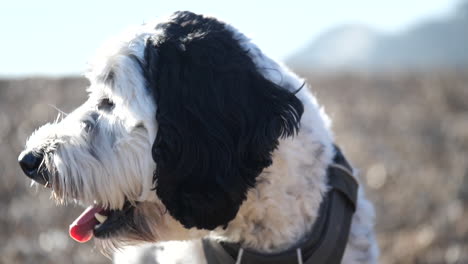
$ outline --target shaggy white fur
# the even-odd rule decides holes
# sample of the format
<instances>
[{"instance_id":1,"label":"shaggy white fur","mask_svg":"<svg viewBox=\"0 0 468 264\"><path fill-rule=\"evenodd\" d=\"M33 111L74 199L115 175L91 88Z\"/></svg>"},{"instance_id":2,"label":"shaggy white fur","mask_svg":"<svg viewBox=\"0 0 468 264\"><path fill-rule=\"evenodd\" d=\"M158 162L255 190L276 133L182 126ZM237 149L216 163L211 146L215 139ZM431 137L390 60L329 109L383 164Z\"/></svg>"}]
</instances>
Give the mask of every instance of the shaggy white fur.
<instances>
[{"instance_id":1,"label":"shaggy white fur","mask_svg":"<svg viewBox=\"0 0 468 264\"><path fill-rule=\"evenodd\" d=\"M307 86L296 94L304 106L299 132L295 137L281 139L278 149L273 153L273 163L258 176L255 188L250 189L236 216L225 228L219 227L213 230L187 229L169 214L165 213L164 206L152 189L152 179L156 164L151 157L151 147L158 130L154 117L157 107L150 96L138 61L144 61L144 52L147 39L159 33L153 27L164 19L130 30L100 50L87 76L90 81L89 98L84 104L61 120L45 125L32 134L26 145L26 151L45 150L43 165L51 172L53 193L59 203L73 200L84 205L98 204L111 209L121 209L126 199L133 203L138 202L136 214L151 221L150 242L143 246L127 246L114 255L114 263L205 263L200 238L208 238L242 243L244 247L267 253L280 252L301 240L311 228L318 215L318 209L327 190L326 171L333 158L333 136L330 129L330 121ZM359 191L357 209L353 217L349 240L342 263L377 263L378 249L373 233L374 213L371 203L366 199L361 185ZM257 46L230 25L226 25L225 29L231 31L242 46L249 51L249 55L258 68L267 79L291 91L295 91L305 82L286 68L264 55ZM100 241L104 246L119 246L134 242L131 236L127 239Z\"/></svg>"}]
</instances>

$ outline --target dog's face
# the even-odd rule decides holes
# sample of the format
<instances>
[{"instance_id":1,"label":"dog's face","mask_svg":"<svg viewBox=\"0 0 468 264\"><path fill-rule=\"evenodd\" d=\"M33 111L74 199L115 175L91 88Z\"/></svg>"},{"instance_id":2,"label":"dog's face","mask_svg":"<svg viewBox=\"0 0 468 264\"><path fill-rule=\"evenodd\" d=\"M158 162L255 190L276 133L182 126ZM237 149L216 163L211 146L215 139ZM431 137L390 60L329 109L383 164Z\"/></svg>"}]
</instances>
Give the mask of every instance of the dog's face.
<instances>
[{"instance_id":1,"label":"dog's face","mask_svg":"<svg viewBox=\"0 0 468 264\"><path fill-rule=\"evenodd\" d=\"M251 50L240 42L251 43L231 28L218 20L186 12L176 12L168 21L144 26L125 41L118 42L118 48L99 59L88 76L90 83L88 101L61 120L45 125L32 134L19 158L21 166L27 175L37 182L51 188L55 199L60 202L73 201L90 207L72 226L71 233L77 240L86 241L93 235L101 240L124 241L157 241L164 238L162 233L170 231L165 222L168 217L180 223L185 228L212 229L225 226L234 218L249 189L255 186L256 178L272 161L272 153L277 146L279 138L292 135L297 131L303 107L293 92L279 86L263 76L252 58Z\"/></svg>"}]
</instances>

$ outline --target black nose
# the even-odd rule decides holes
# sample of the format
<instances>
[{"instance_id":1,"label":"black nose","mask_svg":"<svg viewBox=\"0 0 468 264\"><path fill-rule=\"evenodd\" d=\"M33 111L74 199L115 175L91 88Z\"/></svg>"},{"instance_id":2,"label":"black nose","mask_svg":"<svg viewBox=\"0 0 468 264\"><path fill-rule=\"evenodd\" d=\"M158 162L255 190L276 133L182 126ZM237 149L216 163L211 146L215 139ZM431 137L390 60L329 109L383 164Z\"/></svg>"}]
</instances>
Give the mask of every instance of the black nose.
<instances>
[{"instance_id":1,"label":"black nose","mask_svg":"<svg viewBox=\"0 0 468 264\"><path fill-rule=\"evenodd\" d=\"M39 183L43 185L46 185L48 181L48 177L46 173L44 171L39 169L40 166L43 160L43 156L41 153L31 152L22 152L19 157L18 160L21 167L25 174L30 178Z\"/></svg>"}]
</instances>

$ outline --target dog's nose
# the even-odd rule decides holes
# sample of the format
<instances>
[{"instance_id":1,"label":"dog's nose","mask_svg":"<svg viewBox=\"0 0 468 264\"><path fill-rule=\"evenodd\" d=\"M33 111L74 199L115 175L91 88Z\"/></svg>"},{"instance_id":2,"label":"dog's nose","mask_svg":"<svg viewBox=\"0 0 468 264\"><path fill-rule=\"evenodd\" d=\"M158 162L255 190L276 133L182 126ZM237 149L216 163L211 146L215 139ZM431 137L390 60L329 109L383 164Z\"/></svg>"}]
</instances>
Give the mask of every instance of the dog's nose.
<instances>
[{"instance_id":1,"label":"dog's nose","mask_svg":"<svg viewBox=\"0 0 468 264\"><path fill-rule=\"evenodd\" d=\"M20 166L26 175L33 180L43 185L47 185L48 179L47 175L39 170L39 168L43 160L43 156L41 153L33 152L22 152L19 156L18 160L20 165Z\"/></svg>"}]
</instances>

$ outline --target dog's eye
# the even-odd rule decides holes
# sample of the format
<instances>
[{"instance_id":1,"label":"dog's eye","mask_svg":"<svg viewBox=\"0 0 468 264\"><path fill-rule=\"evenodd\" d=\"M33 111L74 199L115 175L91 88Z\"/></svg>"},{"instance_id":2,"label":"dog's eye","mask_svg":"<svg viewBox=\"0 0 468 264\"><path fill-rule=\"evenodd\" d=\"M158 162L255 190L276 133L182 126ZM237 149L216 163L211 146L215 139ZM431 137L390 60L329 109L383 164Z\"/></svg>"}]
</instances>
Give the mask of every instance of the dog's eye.
<instances>
[{"instance_id":1,"label":"dog's eye","mask_svg":"<svg viewBox=\"0 0 468 264\"><path fill-rule=\"evenodd\" d=\"M82 128L83 129L88 133L93 129L94 125L94 123L88 120L83 120L81 124Z\"/></svg>"},{"instance_id":2,"label":"dog's eye","mask_svg":"<svg viewBox=\"0 0 468 264\"><path fill-rule=\"evenodd\" d=\"M100 100L97 107L99 109L97 110L106 111L111 111L115 106L115 104L108 98L104 98Z\"/></svg>"}]
</instances>

